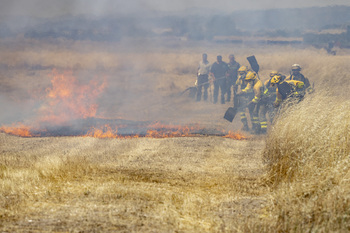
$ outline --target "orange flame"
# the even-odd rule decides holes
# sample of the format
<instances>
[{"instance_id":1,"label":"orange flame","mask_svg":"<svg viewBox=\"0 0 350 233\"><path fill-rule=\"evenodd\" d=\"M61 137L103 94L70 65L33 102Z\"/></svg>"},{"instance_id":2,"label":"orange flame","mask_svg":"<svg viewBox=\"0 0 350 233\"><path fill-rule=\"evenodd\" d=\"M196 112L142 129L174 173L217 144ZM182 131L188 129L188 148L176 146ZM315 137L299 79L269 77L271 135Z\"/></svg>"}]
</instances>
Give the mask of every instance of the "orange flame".
<instances>
[{"instance_id":1,"label":"orange flame","mask_svg":"<svg viewBox=\"0 0 350 233\"><path fill-rule=\"evenodd\" d=\"M140 136L138 135L126 136L118 135L118 131L117 127L114 131L109 125L104 125L103 127L97 128L93 127L95 128L90 129L86 135L83 135L83 137L87 137L104 138L115 138L122 139L133 138L137 138Z\"/></svg>"},{"instance_id":2,"label":"orange flame","mask_svg":"<svg viewBox=\"0 0 350 233\"><path fill-rule=\"evenodd\" d=\"M107 125L100 127L94 127L89 130L85 135L75 135L78 136L86 137L105 138L110 138L127 139L143 137L152 138L160 138L183 137L195 137L201 135L197 130L202 129L198 125L194 126L167 125L165 125L158 123L154 123L156 124L151 125L144 135L135 134L129 135L118 135L118 128L113 129L111 126ZM23 124L19 124L15 126L4 126L0 127L0 132L23 137L27 137L40 136L40 131L36 130L36 135L33 134L30 127ZM230 131L225 135L221 137L225 138L229 138L237 140L244 140L248 138L243 135ZM46 130L41 130L43 134ZM125 126L120 127L126 127Z\"/></svg>"},{"instance_id":3,"label":"orange flame","mask_svg":"<svg viewBox=\"0 0 350 233\"><path fill-rule=\"evenodd\" d=\"M65 122L78 119L82 119L96 116L98 106L97 101L98 97L102 92L106 86L105 80L94 79L85 84L81 83L74 76L71 71L60 73L53 69L51 82L52 86L46 89L46 93L45 102L39 110L39 117L38 121L34 122L35 128L40 128L47 123L47 125L58 125ZM80 136L102 138L131 138L140 137L157 138L180 137L192 137L201 135L204 129L197 124L188 126L176 125L165 125L159 122L152 123L154 124L140 126L143 135L136 134L128 135L118 135L118 130L117 126L112 127L108 125L100 127L94 127L90 129L86 135L75 135ZM51 134L45 134L45 127L41 130L33 130L33 128L19 123L17 126L0 126L0 132L24 137L28 137L44 135L53 135ZM225 132L215 135L238 140L246 139L245 136L230 131L224 136ZM126 128L127 126L118 125L119 129ZM83 134L88 129L81 129Z\"/></svg>"},{"instance_id":4,"label":"orange flame","mask_svg":"<svg viewBox=\"0 0 350 233\"><path fill-rule=\"evenodd\" d=\"M46 102L40 109L41 122L49 122L55 124L59 124L68 120L91 117L95 117L98 106L96 102L97 98L103 91L106 85L105 81L92 80L87 84L80 84L71 71L67 71L62 74L58 73L55 69L52 72L52 87L46 89L47 94L46 98Z\"/></svg>"},{"instance_id":5,"label":"orange flame","mask_svg":"<svg viewBox=\"0 0 350 233\"><path fill-rule=\"evenodd\" d=\"M224 138L229 138L237 140L242 140L247 139L247 137L238 133L235 133L231 131L229 131L228 134L227 133L224 137L223 135Z\"/></svg>"},{"instance_id":6,"label":"orange flame","mask_svg":"<svg viewBox=\"0 0 350 233\"><path fill-rule=\"evenodd\" d=\"M198 125L191 126L171 125L165 125L158 122L147 126L148 130L147 130L145 135L141 135L137 134L124 136L125 135L118 135L118 129L113 130L109 125L105 125L99 128L92 128L84 137L108 138L115 138L122 139L143 137L152 138L160 138L183 137L193 137L201 135L197 130L204 130ZM243 140L248 138L243 135L229 131L227 135L221 136L223 135L217 135L225 138L229 138L237 140Z\"/></svg>"},{"instance_id":7,"label":"orange flame","mask_svg":"<svg viewBox=\"0 0 350 233\"><path fill-rule=\"evenodd\" d=\"M112 129L110 126L106 125L102 128L92 128L85 136L100 138L116 138L117 136L117 129L113 130Z\"/></svg>"},{"instance_id":8,"label":"orange flame","mask_svg":"<svg viewBox=\"0 0 350 233\"><path fill-rule=\"evenodd\" d=\"M0 132L1 132L17 136L26 137L31 137L33 136L30 130L30 127L28 126L22 125L24 124L20 124L16 126L1 126L0 128Z\"/></svg>"}]
</instances>

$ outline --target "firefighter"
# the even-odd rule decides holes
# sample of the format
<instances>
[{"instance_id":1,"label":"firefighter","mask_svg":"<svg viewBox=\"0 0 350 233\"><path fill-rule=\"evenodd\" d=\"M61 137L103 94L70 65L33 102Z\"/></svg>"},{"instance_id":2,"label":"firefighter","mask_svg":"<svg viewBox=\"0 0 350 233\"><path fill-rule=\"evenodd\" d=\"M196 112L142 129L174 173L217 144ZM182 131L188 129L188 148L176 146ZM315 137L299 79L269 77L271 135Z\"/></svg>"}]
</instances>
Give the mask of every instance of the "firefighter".
<instances>
[{"instance_id":1,"label":"firefighter","mask_svg":"<svg viewBox=\"0 0 350 233\"><path fill-rule=\"evenodd\" d=\"M298 64L293 64L291 70L291 75L289 75L286 79L286 81L291 80L302 81L304 84L304 88L308 94L314 92L313 88L310 84L309 79L304 76L300 71L301 71L301 66Z\"/></svg>"},{"instance_id":2,"label":"firefighter","mask_svg":"<svg viewBox=\"0 0 350 233\"><path fill-rule=\"evenodd\" d=\"M253 90L251 89L247 90L244 92L242 91L246 89L247 83L244 81L248 72L248 67L246 66L241 66L238 70L238 78L235 85L234 90L237 91L239 87L240 91L233 97L238 99L233 101L240 104L238 104L238 110L240 114L242 124L243 124L242 130L245 131L249 131L248 121L247 120L246 111L247 105L253 94Z\"/></svg>"},{"instance_id":3,"label":"firefighter","mask_svg":"<svg viewBox=\"0 0 350 233\"><path fill-rule=\"evenodd\" d=\"M276 75L281 75L283 81L285 79L285 75L280 74L278 71L274 70L272 71L271 71L269 75L269 79L265 81L264 86L264 92L261 99L260 106L260 115L261 133L265 133L267 132L267 128L268 122L266 115L268 114L270 122L272 122L275 114L275 111L273 107L273 102L275 101L276 97L276 88L271 85L271 79Z\"/></svg>"},{"instance_id":4,"label":"firefighter","mask_svg":"<svg viewBox=\"0 0 350 233\"><path fill-rule=\"evenodd\" d=\"M248 71L248 67L246 66L241 66L238 70L238 76L235 87L237 89L239 86L241 89L241 90L245 89L245 88L247 84L247 83L244 82L245 77Z\"/></svg>"},{"instance_id":5,"label":"firefighter","mask_svg":"<svg viewBox=\"0 0 350 233\"><path fill-rule=\"evenodd\" d=\"M238 95L246 94L247 93L253 93L248 100L249 101L247 105L245 106L248 108L251 120L252 127L253 131L253 133L258 134L260 133L261 125L260 126L259 115L259 109L260 105L259 102L260 102L263 91L264 88L262 83L255 72L251 71L248 71L246 75L244 80L247 84L246 88L241 91ZM242 121L243 125L243 127L247 127L247 119L244 121Z\"/></svg>"},{"instance_id":6,"label":"firefighter","mask_svg":"<svg viewBox=\"0 0 350 233\"><path fill-rule=\"evenodd\" d=\"M288 99L294 99L298 101L299 102L303 97L305 93L305 86L303 82L302 81L294 80L282 80L282 76L280 75L275 75L271 80L271 85L276 86L276 99L273 105L276 108L280 106L282 102Z\"/></svg>"}]
</instances>

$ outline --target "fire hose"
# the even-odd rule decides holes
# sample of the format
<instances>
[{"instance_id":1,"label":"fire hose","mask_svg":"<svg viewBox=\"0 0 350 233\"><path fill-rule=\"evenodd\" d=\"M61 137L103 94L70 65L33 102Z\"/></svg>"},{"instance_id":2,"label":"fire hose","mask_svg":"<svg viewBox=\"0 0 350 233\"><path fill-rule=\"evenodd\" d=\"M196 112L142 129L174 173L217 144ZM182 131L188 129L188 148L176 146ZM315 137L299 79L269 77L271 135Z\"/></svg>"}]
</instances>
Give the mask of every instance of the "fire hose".
<instances>
[{"instance_id":1,"label":"fire hose","mask_svg":"<svg viewBox=\"0 0 350 233\"><path fill-rule=\"evenodd\" d=\"M210 81L197 85L193 86L187 88L178 95L181 96L186 92L190 90L190 92L193 91L197 91L197 88L203 86L207 84L209 84L212 82ZM226 79L226 77L221 77L223 78L218 78L213 81L219 80ZM210 91L211 93L211 88Z\"/></svg>"}]
</instances>

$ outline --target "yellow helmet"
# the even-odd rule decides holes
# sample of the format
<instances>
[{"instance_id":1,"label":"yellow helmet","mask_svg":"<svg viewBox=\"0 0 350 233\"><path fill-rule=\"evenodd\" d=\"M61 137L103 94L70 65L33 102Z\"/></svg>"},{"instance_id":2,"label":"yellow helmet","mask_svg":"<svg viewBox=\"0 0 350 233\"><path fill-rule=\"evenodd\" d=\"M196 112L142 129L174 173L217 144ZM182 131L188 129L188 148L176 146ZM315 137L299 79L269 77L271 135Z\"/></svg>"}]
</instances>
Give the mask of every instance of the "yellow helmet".
<instances>
[{"instance_id":1,"label":"yellow helmet","mask_svg":"<svg viewBox=\"0 0 350 233\"><path fill-rule=\"evenodd\" d=\"M281 75L277 75L273 76L271 80L271 84L276 84L280 83L282 79Z\"/></svg>"},{"instance_id":2,"label":"yellow helmet","mask_svg":"<svg viewBox=\"0 0 350 233\"><path fill-rule=\"evenodd\" d=\"M304 82L300 82L302 81L299 82L296 84L297 88L302 89L304 88Z\"/></svg>"},{"instance_id":3,"label":"yellow helmet","mask_svg":"<svg viewBox=\"0 0 350 233\"><path fill-rule=\"evenodd\" d=\"M249 71L246 76L245 79L245 81L252 81L256 79L256 73L254 72Z\"/></svg>"},{"instance_id":4,"label":"yellow helmet","mask_svg":"<svg viewBox=\"0 0 350 233\"><path fill-rule=\"evenodd\" d=\"M270 76L271 78L275 76L276 75L278 75L278 71L274 70L270 72Z\"/></svg>"},{"instance_id":5,"label":"yellow helmet","mask_svg":"<svg viewBox=\"0 0 350 233\"><path fill-rule=\"evenodd\" d=\"M239 73L243 72L242 73L244 72L245 73L249 72L248 71L248 67L246 66L241 66L238 70Z\"/></svg>"}]
</instances>

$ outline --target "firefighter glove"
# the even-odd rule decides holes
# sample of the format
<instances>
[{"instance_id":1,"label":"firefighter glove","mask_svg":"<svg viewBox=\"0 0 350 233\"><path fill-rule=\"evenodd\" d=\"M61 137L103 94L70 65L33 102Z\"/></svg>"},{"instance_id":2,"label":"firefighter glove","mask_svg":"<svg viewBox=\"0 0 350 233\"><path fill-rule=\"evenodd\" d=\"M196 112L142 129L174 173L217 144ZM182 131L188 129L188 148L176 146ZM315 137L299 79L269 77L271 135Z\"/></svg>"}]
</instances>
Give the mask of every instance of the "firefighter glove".
<instances>
[{"instance_id":1,"label":"firefighter glove","mask_svg":"<svg viewBox=\"0 0 350 233\"><path fill-rule=\"evenodd\" d=\"M256 103L252 101L251 100L248 104L249 109L250 108L254 107L254 106Z\"/></svg>"}]
</instances>

